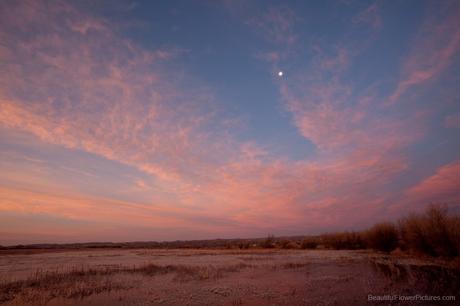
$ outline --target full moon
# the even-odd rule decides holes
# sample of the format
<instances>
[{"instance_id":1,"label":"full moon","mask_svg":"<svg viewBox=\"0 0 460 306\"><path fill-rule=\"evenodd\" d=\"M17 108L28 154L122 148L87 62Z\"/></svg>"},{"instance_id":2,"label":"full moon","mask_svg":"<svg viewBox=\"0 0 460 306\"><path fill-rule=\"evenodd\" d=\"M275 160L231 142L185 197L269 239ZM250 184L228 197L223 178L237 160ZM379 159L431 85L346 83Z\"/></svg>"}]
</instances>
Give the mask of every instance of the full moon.
<instances>
[{"instance_id":1,"label":"full moon","mask_svg":"<svg viewBox=\"0 0 460 306\"><path fill-rule=\"evenodd\" d=\"M282 77L283 76L283 72L281 71L279 71L278 74L279 77Z\"/></svg>"}]
</instances>

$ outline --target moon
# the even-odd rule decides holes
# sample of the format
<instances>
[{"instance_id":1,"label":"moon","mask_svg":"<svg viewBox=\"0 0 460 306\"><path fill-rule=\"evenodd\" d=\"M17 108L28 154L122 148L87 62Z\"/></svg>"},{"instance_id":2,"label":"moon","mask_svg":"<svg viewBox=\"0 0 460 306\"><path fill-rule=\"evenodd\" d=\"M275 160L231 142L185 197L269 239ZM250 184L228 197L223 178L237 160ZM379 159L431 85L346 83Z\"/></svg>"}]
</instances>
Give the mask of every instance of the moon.
<instances>
[{"instance_id":1,"label":"moon","mask_svg":"<svg viewBox=\"0 0 460 306\"><path fill-rule=\"evenodd\" d=\"M282 77L283 75L283 71L279 71L278 74L279 77Z\"/></svg>"}]
</instances>

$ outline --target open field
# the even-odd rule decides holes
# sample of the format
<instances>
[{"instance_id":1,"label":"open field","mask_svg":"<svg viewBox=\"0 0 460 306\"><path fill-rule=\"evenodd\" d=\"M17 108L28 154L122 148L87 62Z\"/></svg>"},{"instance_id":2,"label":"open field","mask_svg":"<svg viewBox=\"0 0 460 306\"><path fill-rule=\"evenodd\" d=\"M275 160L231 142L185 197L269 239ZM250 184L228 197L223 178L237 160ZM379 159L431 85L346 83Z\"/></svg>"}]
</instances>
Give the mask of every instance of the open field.
<instances>
[{"instance_id":1,"label":"open field","mask_svg":"<svg viewBox=\"0 0 460 306\"><path fill-rule=\"evenodd\" d=\"M0 251L0 303L7 305L227 305L353 305L368 304L368 295L381 296L391 294L409 296L418 294L439 296L459 295L460 271L455 261L445 262L438 260L418 259L401 255L388 255L367 251L252 249L248 250L188 249L87 249L83 250L71 250L20 252ZM436 305L444 303L454 305L456 301L432 302ZM400 304L420 304L417 300Z\"/></svg>"}]
</instances>

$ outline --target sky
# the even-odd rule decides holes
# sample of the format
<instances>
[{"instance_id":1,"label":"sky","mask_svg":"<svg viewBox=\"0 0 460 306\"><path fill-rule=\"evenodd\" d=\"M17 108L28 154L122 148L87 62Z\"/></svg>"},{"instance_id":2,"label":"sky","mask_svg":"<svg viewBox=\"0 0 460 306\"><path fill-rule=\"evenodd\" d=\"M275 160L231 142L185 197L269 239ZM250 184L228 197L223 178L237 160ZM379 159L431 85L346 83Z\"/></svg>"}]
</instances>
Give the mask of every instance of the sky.
<instances>
[{"instance_id":1,"label":"sky","mask_svg":"<svg viewBox=\"0 0 460 306\"><path fill-rule=\"evenodd\" d=\"M242 1L238 0L194 1L87 1L2 0L0 10L0 245L102 241L182 240L315 234L343 230L360 230L380 221L393 221L408 213L420 211L430 203L445 203L453 213L460 213L460 1L379 1Z\"/></svg>"}]
</instances>

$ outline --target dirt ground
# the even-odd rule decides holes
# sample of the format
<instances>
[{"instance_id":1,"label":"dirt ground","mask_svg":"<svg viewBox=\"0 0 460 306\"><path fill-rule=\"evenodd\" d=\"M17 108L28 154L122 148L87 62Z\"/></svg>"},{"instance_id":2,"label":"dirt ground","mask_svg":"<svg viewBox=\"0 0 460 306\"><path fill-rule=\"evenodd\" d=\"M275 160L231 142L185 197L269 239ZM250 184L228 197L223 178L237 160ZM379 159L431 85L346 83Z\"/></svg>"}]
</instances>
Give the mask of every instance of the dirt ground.
<instances>
[{"instance_id":1,"label":"dirt ground","mask_svg":"<svg viewBox=\"0 0 460 306\"><path fill-rule=\"evenodd\" d=\"M457 305L459 297L460 270L452 263L417 259L405 256L379 254L367 251L313 250L283 250L271 249L249 250L203 250L115 249L85 250L49 252L0 252L0 304L9 305L210 305L396 305Z\"/></svg>"}]
</instances>

